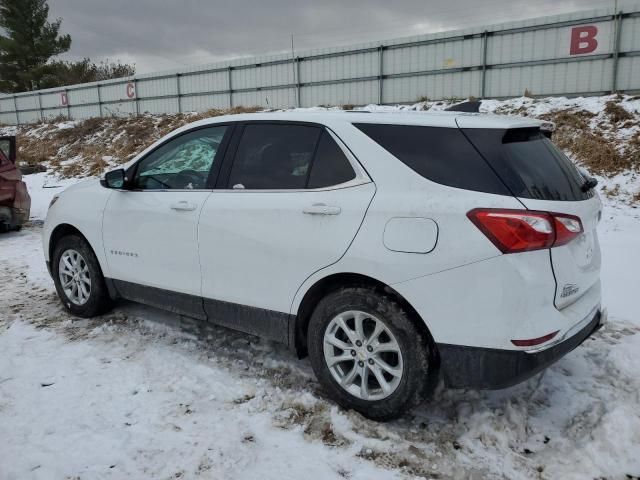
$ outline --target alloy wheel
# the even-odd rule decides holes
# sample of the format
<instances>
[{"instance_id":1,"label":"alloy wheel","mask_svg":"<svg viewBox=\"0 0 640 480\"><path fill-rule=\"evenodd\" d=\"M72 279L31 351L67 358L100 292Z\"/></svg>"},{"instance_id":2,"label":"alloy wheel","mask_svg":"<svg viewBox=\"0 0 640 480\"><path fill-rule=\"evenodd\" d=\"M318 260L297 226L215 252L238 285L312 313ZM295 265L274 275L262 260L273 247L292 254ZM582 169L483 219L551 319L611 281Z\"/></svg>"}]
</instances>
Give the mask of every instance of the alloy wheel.
<instances>
[{"instance_id":1,"label":"alloy wheel","mask_svg":"<svg viewBox=\"0 0 640 480\"><path fill-rule=\"evenodd\" d=\"M384 322L372 315L361 311L346 311L334 317L329 323L325 331L323 345L325 362L334 379L341 387L352 395L362 400L373 401L384 399L396 390L402 378L403 370L403 363L401 349L396 339Z\"/></svg>"},{"instance_id":2,"label":"alloy wheel","mask_svg":"<svg viewBox=\"0 0 640 480\"><path fill-rule=\"evenodd\" d=\"M67 298L74 304L79 306L84 304L89 300L91 292L91 280L89 272L89 268L86 261L78 251L71 249L63 251L59 261L59 276L60 284Z\"/></svg>"}]
</instances>

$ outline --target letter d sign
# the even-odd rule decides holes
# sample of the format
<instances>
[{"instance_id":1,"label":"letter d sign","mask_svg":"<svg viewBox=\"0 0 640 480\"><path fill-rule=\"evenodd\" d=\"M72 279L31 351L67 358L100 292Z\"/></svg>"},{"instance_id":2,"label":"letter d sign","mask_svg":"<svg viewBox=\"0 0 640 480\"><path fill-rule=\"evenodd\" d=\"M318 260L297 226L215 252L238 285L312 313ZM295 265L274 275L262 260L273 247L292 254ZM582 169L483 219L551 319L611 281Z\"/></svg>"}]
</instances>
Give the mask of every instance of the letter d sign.
<instances>
[{"instance_id":1,"label":"letter d sign","mask_svg":"<svg viewBox=\"0 0 640 480\"><path fill-rule=\"evenodd\" d=\"M580 26L572 28L571 32L570 55L576 55L592 53L598 48L598 43L596 36L598 33L598 28L595 26Z\"/></svg>"}]
</instances>

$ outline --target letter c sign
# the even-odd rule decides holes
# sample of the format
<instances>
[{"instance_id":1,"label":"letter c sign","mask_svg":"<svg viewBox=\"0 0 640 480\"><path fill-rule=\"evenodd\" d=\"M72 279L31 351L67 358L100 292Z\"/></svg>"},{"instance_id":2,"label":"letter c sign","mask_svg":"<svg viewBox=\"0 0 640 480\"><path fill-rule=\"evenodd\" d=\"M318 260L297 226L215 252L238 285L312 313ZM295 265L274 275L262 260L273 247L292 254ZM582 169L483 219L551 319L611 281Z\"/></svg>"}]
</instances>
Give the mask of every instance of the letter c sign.
<instances>
[{"instance_id":1,"label":"letter c sign","mask_svg":"<svg viewBox=\"0 0 640 480\"><path fill-rule=\"evenodd\" d=\"M133 82L129 82L126 86L126 94L128 98L132 99L136 97L136 94L135 85Z\"/></svg>"},{"instance_id":2,"label":"letter c sign","mask_svg":"<svg viewBox=\"0 0 640 480\"><path fill-rule=\"evenodd\" d=\"M598 33L598 28L592 25L590 26L581 26L572 28L571 32L570 55L576 55L592 53L598 48L598 41L596 37Z\"/></svg>"}]
</instances>

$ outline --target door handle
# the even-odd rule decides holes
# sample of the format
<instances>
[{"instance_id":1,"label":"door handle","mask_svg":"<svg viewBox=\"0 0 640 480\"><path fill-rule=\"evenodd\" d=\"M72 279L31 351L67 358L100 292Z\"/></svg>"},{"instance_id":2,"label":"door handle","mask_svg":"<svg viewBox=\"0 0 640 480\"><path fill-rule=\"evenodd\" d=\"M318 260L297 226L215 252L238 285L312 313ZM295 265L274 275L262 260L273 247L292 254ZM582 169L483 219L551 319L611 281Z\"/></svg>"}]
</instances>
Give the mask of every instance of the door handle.
<instances>
[{"instance_id":1,"label":"door handle","mask_svg":"<svg viewBox=\"0 0 640 480\"><path fill-rule=\"evenodd\" d=\"M304 214L315 215L337 215L341 213L341 208L337 206L329 206L325 204L314 204L304 208L303 211Z\"/></svg>"},{"instance_id":2,"label":"door handle","mask_svg":"<svg viewBox=\"0 0 640 480\"><path fill-rule=\"evenodd\" d=\"M197 205L193 203L185 201L181 201L171 204L170 208L174 210L183 211L192 211L196 209Z\"/></svg>"}]
</instances>

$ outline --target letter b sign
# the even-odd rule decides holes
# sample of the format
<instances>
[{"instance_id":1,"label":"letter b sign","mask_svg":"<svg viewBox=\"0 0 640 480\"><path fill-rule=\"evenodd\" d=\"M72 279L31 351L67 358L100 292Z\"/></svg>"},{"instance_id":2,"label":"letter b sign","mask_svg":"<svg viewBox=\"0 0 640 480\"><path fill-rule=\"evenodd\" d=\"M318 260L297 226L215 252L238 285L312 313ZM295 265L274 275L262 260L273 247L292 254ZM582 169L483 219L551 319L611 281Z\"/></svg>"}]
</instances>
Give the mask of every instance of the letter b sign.
<instances>
[{"instance_id":1,"label":"letter b sign","mask_svg":"<svg viewBox=\"0 0 640 480\"><path fill-rule=\"evenodd\" d=\"M576 55L592 53L598 48L598 41L596 38L599 29L595 26L580 26L578 27L574 27L571 31L570 51L570 55Z\"/></svg>"}]
</instances>

